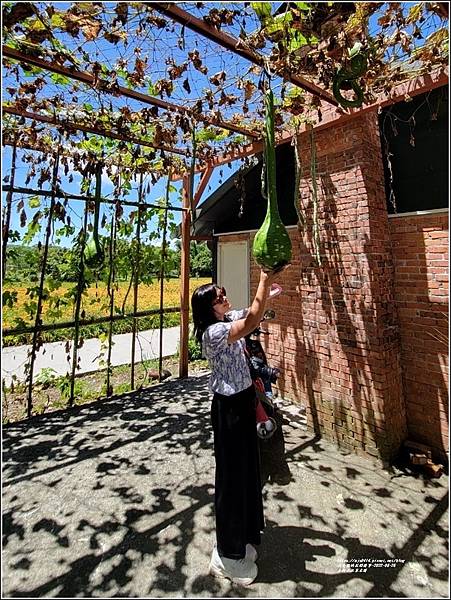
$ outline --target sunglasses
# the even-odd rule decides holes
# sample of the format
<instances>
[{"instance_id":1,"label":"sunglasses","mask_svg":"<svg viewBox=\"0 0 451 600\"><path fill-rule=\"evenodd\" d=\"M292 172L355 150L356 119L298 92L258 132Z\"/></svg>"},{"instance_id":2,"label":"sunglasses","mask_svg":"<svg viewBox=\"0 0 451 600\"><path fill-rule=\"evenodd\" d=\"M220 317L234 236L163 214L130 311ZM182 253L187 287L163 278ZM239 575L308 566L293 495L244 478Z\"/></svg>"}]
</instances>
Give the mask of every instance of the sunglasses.
<instances>
[{"instance_id":1,"label":"sunglasses","mask_svg":"<svg viewBox=\"0 0 451 600\"><path fill-rule=\"evenodd\" d=\"M213 300L212 306L214 306L218 304L223 304L225 300L227 293L226 295L226 291L224 287L220 287L222 288L219 288L219 294L214 301Z\"/></svg>"}]
</instances>

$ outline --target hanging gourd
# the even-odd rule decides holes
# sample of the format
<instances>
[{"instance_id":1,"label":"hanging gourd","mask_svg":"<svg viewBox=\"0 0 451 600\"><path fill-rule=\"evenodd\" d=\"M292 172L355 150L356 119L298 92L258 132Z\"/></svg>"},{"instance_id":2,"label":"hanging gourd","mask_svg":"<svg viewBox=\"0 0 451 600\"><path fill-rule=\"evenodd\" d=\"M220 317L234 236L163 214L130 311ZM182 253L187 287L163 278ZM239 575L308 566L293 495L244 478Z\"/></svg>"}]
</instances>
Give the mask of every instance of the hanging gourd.
<instances>
[{"instance_id":1,"label":"hanging gourd","mask_svg":"<svg viewBox=\"0 0 451 600\"><path fill-rule=\"evenodd\" d=\"M92 235L85 245L84 256L85 265L91 269L98 269L102 267L105 259L105 253L99 238L99 222L101 198L101 180L102 170L100 166L96 172L95 206L94 207L94 218L93 231Z\"/></svg>"},{"instance_id":2,"label":"hanging gourd","mask_svg":"<svg viewBox=\"0 0 451 600\"><path fill-rule=\"evenodd\" d=\"M291 241L279 215L276 186L275 132L274 127L274 97L270 89L265 92L265 119L264 142L264 162L263 167L265 180L262 173L262 191L264 196L263 184L266 179L267 212L263 223L255 236L253 246L253 255L257 264L264 270L277 270L288 264L291 260Z\"/></svg>"},{"instance_id":3,"label":"hanging gourd","mask_svg":"<svg viewBox=\"0 0 451 600\"><path fill-rule=\"evenodd\" d=\"M361 86L357 83L357 79L363 76L367 69L367 57L365 53L361 51L361 43L357 42L349 52L350 64L349 70L343 67L339 69L333 80L333 95L340 105L346 108L357 108L361 106L363 102L363 92ZM342 96L341 91L343 84L350 85L355 94L355 98L351 100Z\"/></svg>"}]
</instances>

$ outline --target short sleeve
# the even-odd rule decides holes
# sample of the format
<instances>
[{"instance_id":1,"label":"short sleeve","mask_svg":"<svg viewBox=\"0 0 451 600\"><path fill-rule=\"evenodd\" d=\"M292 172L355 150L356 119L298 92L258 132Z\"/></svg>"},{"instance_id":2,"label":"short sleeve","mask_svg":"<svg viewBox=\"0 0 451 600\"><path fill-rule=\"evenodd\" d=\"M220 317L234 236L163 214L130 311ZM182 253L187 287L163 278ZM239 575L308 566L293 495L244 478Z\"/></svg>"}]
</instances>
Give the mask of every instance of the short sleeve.
<instances>
[{"instance_id":1,"label":"short sleeve","mask_svg":"<svg viewBox=\"0 0 451 600\"><path fill-rule=\"evenodd\" d=\"M233 321L245 318L248 312L248 308L243 308L245 309L236 310L232 310L225 314L232 321Z\"/></svg>"},{"instance_id":2,"label":"short sleeve","mask_svg":"<svg viewBox=\"0 0 451 600\"><path fill-rule=\"evenodd\" d=\"M228 337L232 322L218 322L208 327L203 336L203 345L204 355L208 358L214 356L223 350L228 347Z\"/></svg>"}]
</instances>

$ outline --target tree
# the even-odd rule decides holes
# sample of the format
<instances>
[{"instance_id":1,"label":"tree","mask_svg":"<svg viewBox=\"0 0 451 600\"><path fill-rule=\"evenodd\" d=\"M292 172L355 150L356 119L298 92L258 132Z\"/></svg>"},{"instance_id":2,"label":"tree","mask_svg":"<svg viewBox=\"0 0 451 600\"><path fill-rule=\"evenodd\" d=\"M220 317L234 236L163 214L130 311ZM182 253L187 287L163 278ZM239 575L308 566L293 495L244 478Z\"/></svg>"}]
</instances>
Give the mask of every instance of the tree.
<instances>
[{"instance_id":1,"label":"tree","mask_svg":"<svg viewBox=\"0 0 451 600\"><path fill-rule=\"evenodd\" d=\"M206 242L198 242L192 241L190 244L190 275L196 277L207 277L212 275L212 255L210 250L208 247Z\"/></svg>"}]
</instances>

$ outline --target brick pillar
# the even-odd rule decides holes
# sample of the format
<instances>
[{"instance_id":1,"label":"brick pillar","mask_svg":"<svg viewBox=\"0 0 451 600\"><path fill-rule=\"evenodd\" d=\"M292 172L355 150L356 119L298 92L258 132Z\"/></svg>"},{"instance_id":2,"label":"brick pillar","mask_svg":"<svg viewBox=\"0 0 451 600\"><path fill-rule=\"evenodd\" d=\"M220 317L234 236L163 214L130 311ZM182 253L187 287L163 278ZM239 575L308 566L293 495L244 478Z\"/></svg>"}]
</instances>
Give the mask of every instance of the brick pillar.
<instances>
[{"instance_id":1,"label":"brick pillar","mask_svg":"<svg viewBox=\"0 0 451 600\"><path fill-rule=\"evenodd\" d=\"M284 370L279 392L306 405L309 426L319 434L334 440L343 448L387 461L394 456L406 434L406 418L403 399L400 360L400 344L394 298L393 266L385 194L382 158L376 112L361 116L340 126L334 125L315 134L317 154L318 210L322 266L315 266L312 238L313 211L310 170L310 140L308 134L301 134L303 173L301 188L301 204L306 220L306 227L298 231L290 229L293 245L293 266L280 279L286 293L272 303L278 314L277 322L271 326L274 335L268 343L268 358Z\"/></svg>"}]
</instances>

